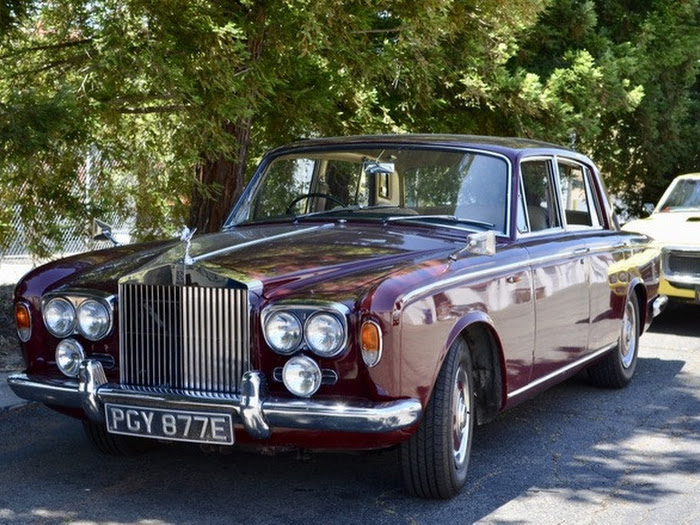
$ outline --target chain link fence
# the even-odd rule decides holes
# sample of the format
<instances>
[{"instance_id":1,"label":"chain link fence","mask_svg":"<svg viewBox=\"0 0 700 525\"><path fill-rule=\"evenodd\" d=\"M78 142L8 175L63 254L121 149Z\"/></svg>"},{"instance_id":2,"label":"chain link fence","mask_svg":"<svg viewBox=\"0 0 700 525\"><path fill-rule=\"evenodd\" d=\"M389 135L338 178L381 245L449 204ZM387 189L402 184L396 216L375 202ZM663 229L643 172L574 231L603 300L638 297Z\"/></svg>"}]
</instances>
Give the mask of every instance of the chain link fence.
<instances>
[{"instance_id":1,"label":"chain link fence","mask_svg":"<svg viewBox=\"0 0 700 525\"><path fill-rule=\"evenodd\" d=\"M19 206L14 206L11 214L5 212L4 230L11 232L5 237L5 241L0 247L0 285L14 282L30 269L46 261L77 253L111 247L110 241L97 241L92 238L92 225L57 217L50 206L44 206L37 214L34 222L38 224L45 221L60 224L61 238L48 243L48 250L52 255L47 259L39 259L34 256L29 248L32 229L38 226L23 220ZM76 175L75 191L87 196L91 191L100 191L94 184L93 171L99 168L99 154L92 152ZM103 221L111 224L113 237L123 244L129 243L131 239L130 233L133 227L133 220L120 220L115 217L98 217ZM3 207L9 204L0 202Z\"/></svg>"}]
</instances>

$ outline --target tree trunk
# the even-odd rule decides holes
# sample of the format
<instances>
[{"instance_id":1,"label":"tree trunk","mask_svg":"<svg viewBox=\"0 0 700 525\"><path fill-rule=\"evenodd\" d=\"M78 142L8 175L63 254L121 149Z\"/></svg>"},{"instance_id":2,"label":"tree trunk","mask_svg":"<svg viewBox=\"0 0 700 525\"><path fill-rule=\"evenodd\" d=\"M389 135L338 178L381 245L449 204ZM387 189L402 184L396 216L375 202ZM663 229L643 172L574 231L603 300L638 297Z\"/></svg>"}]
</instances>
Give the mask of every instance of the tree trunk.
<instances>
[{"instance_id":1,"label":"tree trunk","mask_svg":"<svg viewBox=\"0 0 700 525\"><path fill-rule=\"evenodd\" d=\"M189 227L197 229L198 233L207 233L219 231L244 187L246 164L249 152L251 119L240 119L235 125L229 121L223 125L226 132L233 134L236 146L233 159L221 155L213 160L202 160L196 167L196 177L199 184L194 190L191 201ZM200 184L216 190L213 197L203 194L200 188Z\"/></svg>"},{"instance_id":2,"label":"tree trunk","mask_svg":"<svg viewBox=\"0 0 700 525\"><path fill-rule=\"evenodd\" d=\"M196 178L198 182L193 191L190 210L190 228L197 228L198 233L209 233L219 231L241 193L244 187L246 165L249 153L252 117L240 118L235 122L227 121L222 125L225 132L233 135L232 159L221 153L216 159L203 158L196 168ZM248 40L249 61L252 65L259 59L263 48L264 29ZM265 11L261 8L251 14L251 19L255 22L254 27L264 28ZM212 189L216 192L213 197L207 195ZM251 94L255 93L255 87L250 86ZM254 94L251 99L251 103L255 99Z\"/></svg>"}]
</instances>

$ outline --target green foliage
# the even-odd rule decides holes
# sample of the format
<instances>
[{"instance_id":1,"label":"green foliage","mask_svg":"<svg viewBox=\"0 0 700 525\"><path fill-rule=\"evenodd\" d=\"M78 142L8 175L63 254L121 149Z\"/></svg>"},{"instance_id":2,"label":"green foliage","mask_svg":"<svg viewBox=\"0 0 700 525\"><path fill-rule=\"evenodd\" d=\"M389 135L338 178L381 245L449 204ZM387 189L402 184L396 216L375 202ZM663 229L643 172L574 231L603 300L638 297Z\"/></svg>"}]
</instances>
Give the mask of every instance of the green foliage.
<instances>
[{"instance_id":1,"label":"green foliage","mask_svg":"<svg viewBox=\"0 0 700 525\"><path fill-rule=\"evenodd\" d=\"M0 12L0 181L1 187L0 246L11 234L7 210L19 210L23 221L34 225L33 251L44 254L61 236L63 220L89 224L91 217L128 217L134 221L136 238L165 236L186 221L191 203L213 216L225 215L240 190L242 176L267 149L300 137L383 132L445 132L528 136L567 144L575 137L576 148L592 155L600 164L612 190L651 201L674 173L694 170L698 160L697 132L699 112L697 72L699 55L698 0L492 0L434 0L381 3L369 1L309 0L219 2L212 0L2 0ZM59 219L46 222L41 210L51 210Z\"/></svg>"},{"instance_id":2,"label":"green foliage","mask_svg":"<svg viewBox=\"0 0 700 525\"><path fill-rule=\"evenodd\" d=\"M599 162L611 191L622 196L634 214L640 210L642 202L655 202L671 178L680 173L697 170L699 147L696 139L698 122L698 65L700 58L700 1L690 0L681 2L670 0L590 0L583 2L572 0L556 0L523 42L515 64L543 75L560 76L555 70L585 52L590 56L587 90L579 91L579 104L572 107L581 115L578 125L571 126L578 136L578 147L590 154ZM588 109L584 108L585 96L589 96ZM570 100L571 91L563 99ZM594 73L599 79L592 83Z\"/></svg>"}]
</instances>

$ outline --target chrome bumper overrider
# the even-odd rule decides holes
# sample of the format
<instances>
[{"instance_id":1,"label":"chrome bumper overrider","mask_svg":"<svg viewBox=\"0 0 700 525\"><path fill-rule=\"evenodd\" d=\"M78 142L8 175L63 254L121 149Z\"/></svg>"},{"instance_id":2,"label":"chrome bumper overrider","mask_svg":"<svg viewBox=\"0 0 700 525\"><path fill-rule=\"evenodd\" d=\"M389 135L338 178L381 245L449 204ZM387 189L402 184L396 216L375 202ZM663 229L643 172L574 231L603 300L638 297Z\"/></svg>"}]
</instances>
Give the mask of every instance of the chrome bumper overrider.
<instances>
[{"instance_id":1,"label":"chrome bumper overrider","mask_svg":"<svg viewBox=\"0 0 700 525\"><path fill-rule=\"evenodd\" d=\"M652 313L653 317L656 317L662 313L668 303L668 297L664 295L661 295L656 297L652 303Z\"/></svg>"},{"instance_id":2,"label":"chrome bumper overrider","mask_svg":"<svg viewBox=\"0 0 700 525\"><path fill-rule=\"evenodd\" d=\"M7 382L18 397L50 405L73 408L81 408L92 421L104 422L104 404L108 402L152 408L226 412L233 414L251 436L260 439L267 438L275 427L298 429L376 433L388 432L412 426L419 421L422 411L419 400L410 399L376 403L359 400L345 402L305 399L288 399L272 398L267 395L264 378L260 372L250 371L244 374L241 385L241 395L208 394L141 388L130 388L108 383L101 362L87 359L81 364L79 379L47 379L30 376L24 373L15 374L8 377Z\"/></svg>"}]
</instances>

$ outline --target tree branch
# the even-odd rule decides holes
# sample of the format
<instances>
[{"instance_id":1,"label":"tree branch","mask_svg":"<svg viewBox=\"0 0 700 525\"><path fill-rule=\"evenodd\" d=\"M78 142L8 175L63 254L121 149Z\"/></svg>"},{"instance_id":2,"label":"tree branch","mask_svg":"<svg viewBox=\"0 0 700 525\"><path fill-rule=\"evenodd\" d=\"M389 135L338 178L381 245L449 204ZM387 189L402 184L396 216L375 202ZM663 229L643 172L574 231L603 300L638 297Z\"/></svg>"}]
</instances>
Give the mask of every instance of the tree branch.
<instances>
[{"instance_id":1,"label":"tree branch","mask_svg":"<svg viewBox=\"0 0 700 525\"><path fill-rule=\"evenodd\" d=\"M20 49L10 53L0 55L0 59L12 58L24 54L37 51L56 50L92 43L93 39L89 37L88 39L72 40L62 42L55 44L36 46Z\"/></svg>"},{"instance_id":2,"label":"tree branch","mask_svg":"<svg viewBox=\"0 0 700 525\"><path fill-rule=\"evenodd\" d=\"M180 111L188 107L185 105L167 105L165 106L148 106L140 108L118 108L118 112L125 114L143 114L164 113Z\"/></svg>"}]
</instances>

